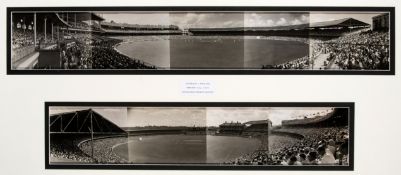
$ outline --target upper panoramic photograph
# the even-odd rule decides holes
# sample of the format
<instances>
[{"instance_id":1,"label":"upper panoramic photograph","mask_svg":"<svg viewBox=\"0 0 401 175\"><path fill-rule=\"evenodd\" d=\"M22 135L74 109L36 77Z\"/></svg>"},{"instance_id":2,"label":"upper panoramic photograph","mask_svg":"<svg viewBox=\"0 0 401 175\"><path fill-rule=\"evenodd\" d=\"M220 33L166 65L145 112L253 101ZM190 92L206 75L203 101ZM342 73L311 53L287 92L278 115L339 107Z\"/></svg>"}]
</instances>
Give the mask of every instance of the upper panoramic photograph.
<instances>
[{"instance_id":1,"label":"upper panoramic photograph","mask_svg":"<svg viewBox=\"0 0 401 175\"><path fill-rule=\"evenodd\" d=\"M268 8L264 11L250 9L213 11L198 8L192 11L172 8L168 11L157 7L153 11L136 8L132 10L122 9L95 8L90 10L50 8L45 10L32 8L8 8L8 74L160 74L323 74L394 74L394 34L392 20L393 8L364 9L352 12L349 8L318 11L315 7L312 11L305 7L305 11L273 11Z\"/></svg>"}]
</instances>

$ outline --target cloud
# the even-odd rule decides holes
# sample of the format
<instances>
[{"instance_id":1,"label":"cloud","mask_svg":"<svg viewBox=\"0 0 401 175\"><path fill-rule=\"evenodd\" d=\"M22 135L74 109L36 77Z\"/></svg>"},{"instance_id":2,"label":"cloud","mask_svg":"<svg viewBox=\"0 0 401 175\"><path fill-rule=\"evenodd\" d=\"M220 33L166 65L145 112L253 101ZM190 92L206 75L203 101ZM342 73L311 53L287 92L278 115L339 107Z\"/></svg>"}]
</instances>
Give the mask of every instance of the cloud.
<instances>
[{"instance_id":1,"label":"cloud","mask_svg":"<svg viewBox=\"0 0 401 175\"><path fill-rule=\"evenodd\" d=\"M181 28L200 27L212 28L227 27L243 27L244 25L244 17L243 13L214 13L200 12L198 13L174 13L170 15L170 20L172 25L177 25Z\"/></svg>"},{"instance_id":2,"label":"cloud","mask_svg":"<svg viewBox=\"0 0 401 175\"><path fill-rule=\"evenodd\" d=\"M291 21L291 24L294 25L302 24L303 23L299 20L297 19L293 19L295 20Z\"/></svg>"},{"instance_id":3,"label":"cloud","mask_svg":"<svg viewBox=\"0 0 401 175\"><path fill-rule=\"evenodd\" d=\"M275 22L271 19L265 19L262 15L254 13L250 14L245 14L244 19L244 25L247 27L270 27L275 25Z\"/></svg>"},{"instance_id":4,"label":"cloud","mask_svg":"<svg viewBox=\"0 0 401 175\"><path fill-rule=\"evenodd\" d=\"M305 23L309 22L309 15L303 15L301 16L301 20L304 24Z\"/></svg>"},{"instance_id":5,"label":"cloud","mask_svg":"<svg viewBox=\"0 0 401 175\"><path fill-rule=\"evenodd\" d=\"M276 25L279 26L289 25L288 24L288 23L286 19L282 17L282 18L279 19L281 20L276 21Z\"/></svg>"},{"instance_id":6,"label":"cloud","mask_svg":"<svg viewBox=\"0 0 401 175\"><path fill-rule=\"evenodd\" d=\"M270 19L268 20L266 20L267 27L268 26L273 26L274 25L274 21Z\"/></svg>"},{"instance_id":7,"label":"cloud","mask_svg":"<svg viewBox=\"0 0 401 175\"><path fill-rule=\"evenodd\" d=\"M146 126L150 125L161 126L194 126L192 125L201 126L206 126L206 114L205 108L190 107L186 108L186 107L179 108L179 107L175 108L163 107L132 107L128 108L128 112L127 125L130 126Z\"/></svg>"},{"instance_id":8,"label":"cloud","mask_svg":"<svg viewBox=\"0 0 401 175\"><path fill-rule=\"evenodd\" d=\"M206 14L187 13L186 13L184 14L174 14L170 15L170 20L171 24L177 25L182 28L186 28L195 26L203 21L204 21L205 18L207 18Z\"/></svg>"}]
</instances>

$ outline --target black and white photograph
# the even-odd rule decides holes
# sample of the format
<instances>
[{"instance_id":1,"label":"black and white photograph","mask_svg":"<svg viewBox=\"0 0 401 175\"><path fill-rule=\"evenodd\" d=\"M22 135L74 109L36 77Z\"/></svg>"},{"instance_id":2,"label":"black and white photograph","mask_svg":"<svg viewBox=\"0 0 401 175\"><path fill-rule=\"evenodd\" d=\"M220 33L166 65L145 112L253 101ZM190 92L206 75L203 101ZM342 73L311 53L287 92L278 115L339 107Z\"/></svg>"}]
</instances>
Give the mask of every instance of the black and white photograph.
<instances>
[{"instance_id":1,"label":"black and white photograph","mask_svg":"<svg viewBox=\"0 0 401 175\"><path fill-rule=\"evenodd\" d=\"M118 8L82 8L70 9L50 8L39 9L31 8L8 8L8 45L9 49L8 60L8 69L10 74L115 74L264 74L394 74L393 19L393 8L345 8L334 8L320 12L318 8L290 11L268 8L266 10L233 8L233 10L219 10L215 8L165 8L144 9L139 8L118 10Z\"/></svg>"},{"instance_id":2,"label":"black and white photograph","mask_svg":"<svg viewBox=\"0 0 401 175\"><path fill-rule=\"evenodd\" d=\"M47 115L46 120L47 133L46 164L48 168L111 168L122 169L129 168L194 169L258 169L275 170L279 169L314 170L353 170L353 103L283 103L245 103L217 104L199 103L195 104L187 103L176 104L172 103L141 103L128 104L120 103L104 104L78 103L80 104L51 102L46 104Z\"/></svg>"}]
</instances>

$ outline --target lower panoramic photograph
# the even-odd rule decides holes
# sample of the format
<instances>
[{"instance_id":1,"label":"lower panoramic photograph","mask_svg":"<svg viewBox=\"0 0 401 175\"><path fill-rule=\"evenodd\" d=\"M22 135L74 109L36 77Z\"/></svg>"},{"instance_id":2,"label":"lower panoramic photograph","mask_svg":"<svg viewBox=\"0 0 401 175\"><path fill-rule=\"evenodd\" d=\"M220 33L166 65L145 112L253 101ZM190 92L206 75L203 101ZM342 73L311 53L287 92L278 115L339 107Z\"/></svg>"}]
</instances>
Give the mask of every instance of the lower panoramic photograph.
<instances>
[{"instance_id":1,"label":"lower panoramic photograph","mask_svg":"<svg viewBox=\"0 0 401 175\"><path fill-rule=\"evenodd\" d=\"M354 103L213 103L177 103L101 102L45 102L46 168L51 169L205 169L215 170L219 169L258 170L353 170L353 139Z\"/></svg>"}]
</instances>

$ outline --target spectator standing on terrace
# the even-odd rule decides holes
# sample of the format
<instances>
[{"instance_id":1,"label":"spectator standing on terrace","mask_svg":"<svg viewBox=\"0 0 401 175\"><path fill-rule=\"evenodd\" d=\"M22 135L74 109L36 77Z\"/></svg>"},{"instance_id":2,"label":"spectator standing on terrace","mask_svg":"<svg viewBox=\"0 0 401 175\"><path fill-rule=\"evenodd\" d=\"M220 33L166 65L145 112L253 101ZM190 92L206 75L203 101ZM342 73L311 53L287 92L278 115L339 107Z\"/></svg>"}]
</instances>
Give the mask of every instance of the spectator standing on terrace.
<instances>
[{"instance_id":1,"label":"spectator standing on terrace","mask_svg":"<svg viewBox=\"0 0 401 175\"><path fill-rule=\"evenodd\" d=\"M335 142L333 139L330 139L328 142L327 149L331 151L330 152L334 155L336 153L336 149Z\"/></svg>"},{"instance_id":2,"label":"spectator standing on terrace","mask_svg":"<svg viewBox=\"0 0 401 175\"><path fill-rule=\"evenodd\" d=\"M319 146L317 150L321 158L320 159L318 164L328 165L335 164L336 162L334 156L328 148L327 149L324 145L320 145L322 146Z\"/></svg>"}]
</instances>

